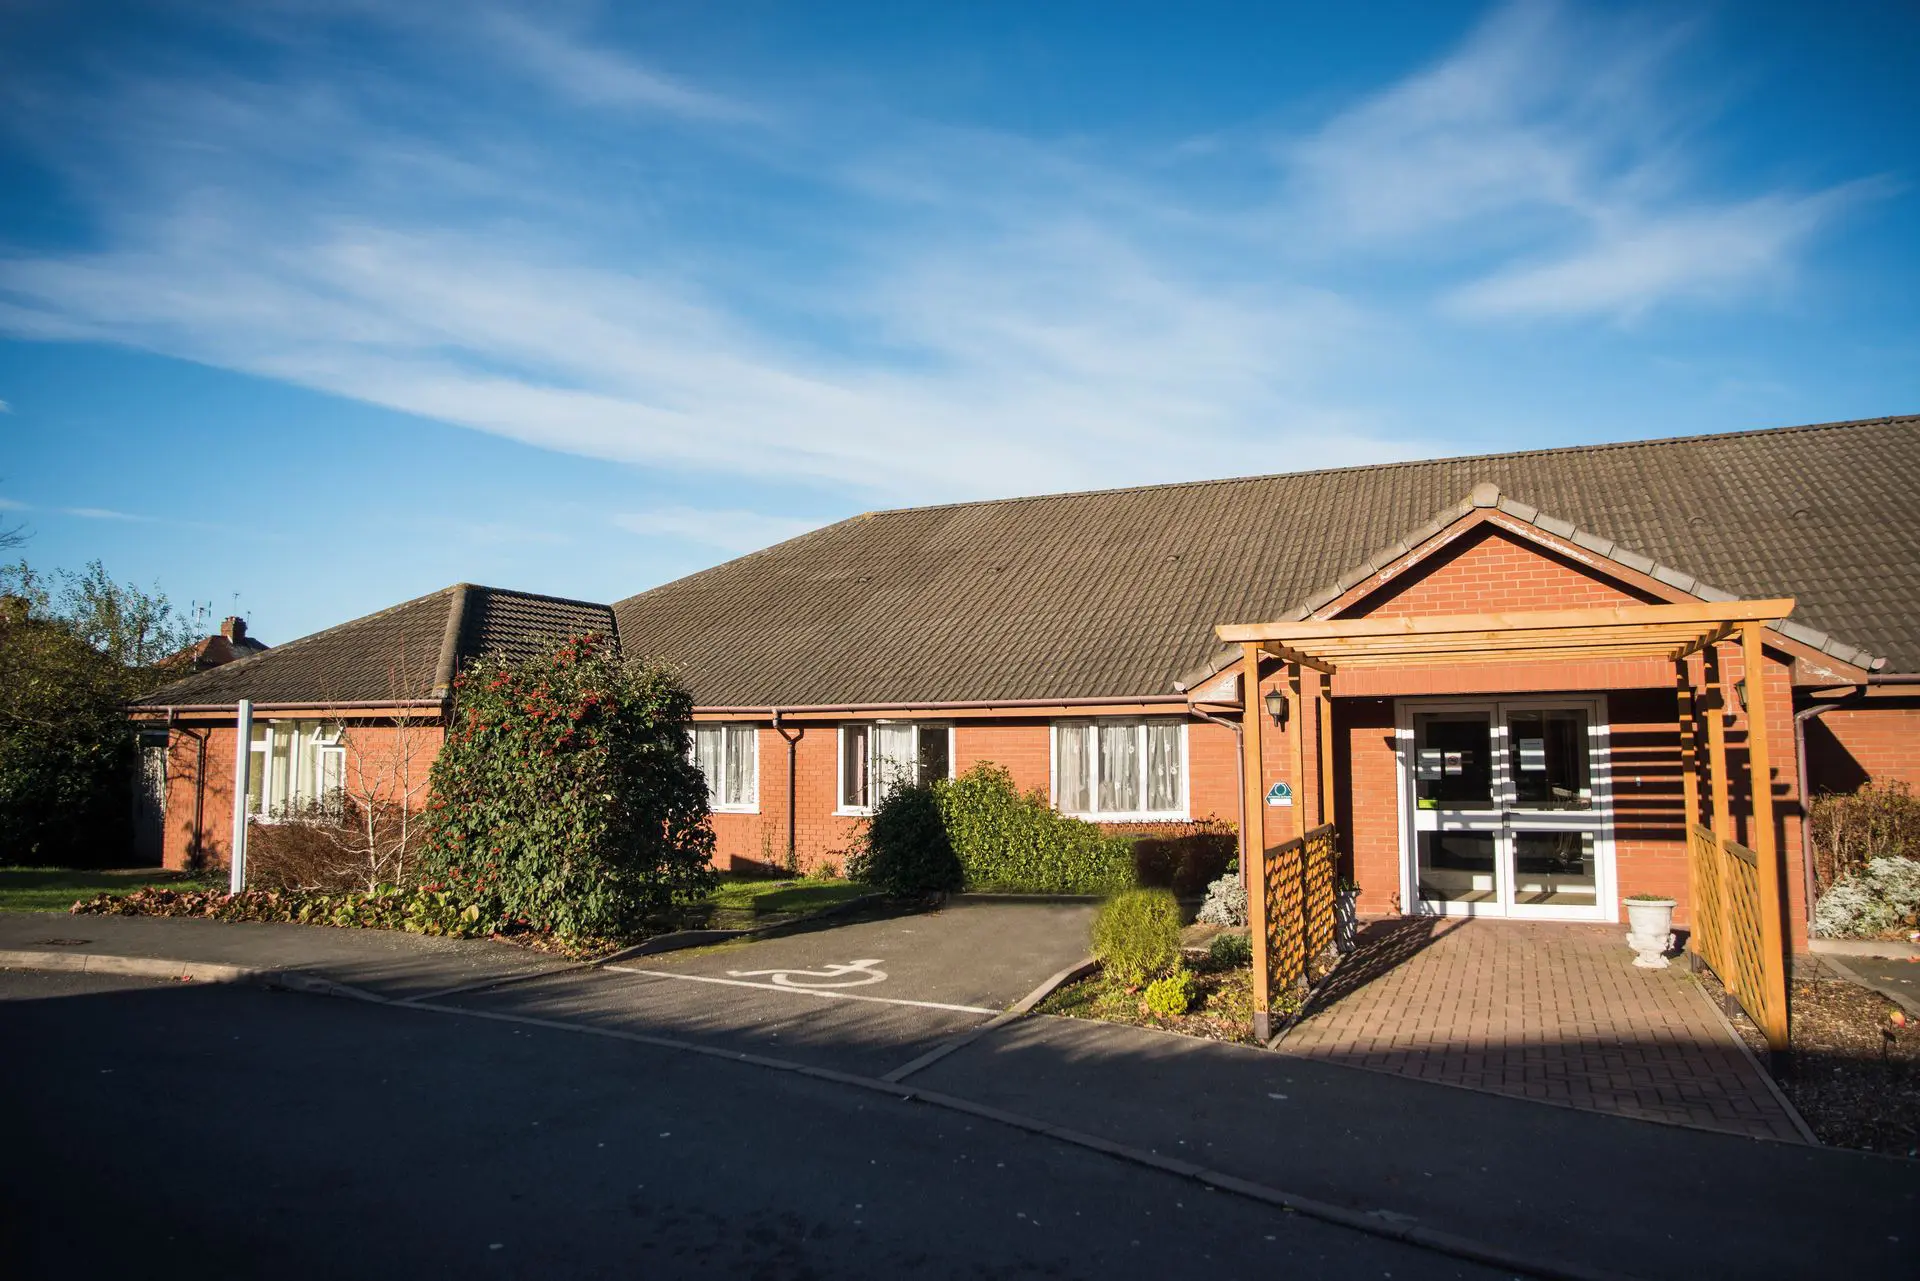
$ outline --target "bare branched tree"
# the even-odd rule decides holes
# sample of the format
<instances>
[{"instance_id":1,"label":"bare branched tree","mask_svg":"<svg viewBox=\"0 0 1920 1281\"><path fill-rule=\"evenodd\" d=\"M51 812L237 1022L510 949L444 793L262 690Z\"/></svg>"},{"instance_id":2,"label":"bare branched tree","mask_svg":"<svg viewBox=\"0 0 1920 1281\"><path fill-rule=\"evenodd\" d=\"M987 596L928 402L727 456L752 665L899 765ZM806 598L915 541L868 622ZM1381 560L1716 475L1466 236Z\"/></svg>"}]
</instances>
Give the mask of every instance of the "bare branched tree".
<instances>
[{"instance_id":1,"label":"bare branched tree","mask_svg":"<svg viewBox=\"0 0 1920 1281\"><path fill-rule=\"evenodd\" d=\"M430 784L429 768L438 745L432 716L424 709L395 706L372 717L349 701L337 700L328 704L333 722L339 725L338 762L330 792L281 817L290 821L261 825L253 839L259 842L254 860L261 881L292 889L357 890L372 893L384 884L405 884L413 872L420 816ZM412 696L406 689L404 641L389 671L390 701L397 704Z\"/></svg>"}]
</instances>

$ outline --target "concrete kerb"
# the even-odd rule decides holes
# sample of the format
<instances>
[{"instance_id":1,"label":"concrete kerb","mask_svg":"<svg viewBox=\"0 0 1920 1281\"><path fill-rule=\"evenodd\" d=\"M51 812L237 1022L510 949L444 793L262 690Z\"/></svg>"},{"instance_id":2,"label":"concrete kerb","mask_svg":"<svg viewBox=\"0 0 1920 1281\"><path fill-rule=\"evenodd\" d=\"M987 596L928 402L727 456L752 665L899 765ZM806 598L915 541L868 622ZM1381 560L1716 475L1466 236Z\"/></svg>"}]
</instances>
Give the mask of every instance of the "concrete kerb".
<instances>
[{"instance_id":1,"label":"concrete kerb","mask_svg":"<svg viewBox=\"0 0 1920 1281\"><path fill-rule=\"evenodd\" d=\"M1886 959L1920 959L1920 944L1892 941L1811 939L1807 947L1811 953Z\"/></svg>"},{"instance_id":2,"label":"concrete kerb","mask_svg":"<svg viewBox=\"0 0 1920 1281\"><path fill-rule=\"evenodd\" d=\"M1719 1002L1712 999L1703 986L1696 982L1691 985L1701 1000L1711 1011L1726 1037L1741 1053L1804 1141L1811 1146L1822 1146L1820 1141L1798 1110L1779 1086L1766 1066L1759 1058L1734 1026Z\"/></svg>"},{"instance_id":3,"label":"concrete kerb","mask_svg":"<svg viewBox=\"0 0 1920 1281\"><path fill-rule=\"evenodd\" d=\"M880 1079L890 1083L898 1082L926 1068L1001 1026L1027 1014L1061 986L1089 975L1100 966L1097 958L1089 957L1052 975L1024 997L988 1021L937 1045L922 1055L883 1075Z\"/></svg>"},{"instance_id":4,"label":"concrete kerb","mask_svg":"<svg viewBox=\"0 0 1920 1281\"><path fill-rule=\"evenodd\" d=\"M163 981L250 985L314 995L327 995L382 1004L395 1003L358 988L310 972L169 959L81 953L62 953L33 950L0 950L0 968L51 972L84 973L154 979Z\"/></svg>"},{"instance_id":5,"label":"concrete kerb","mask_svg":"<svg viewBox=\"0 0 1920 1281\"><path fill-rule=\"evenodd\" d=\"M443 1005L418 998L393 999L301 972L156 959L14 950L0 952L0 968L91 973L214 983L247 983L304 994L338 997L391 1008L513 1024L616 1040L778 1071L969 1115L1156 1170L1217 1190L1383 1239L1549 1281L1637 1281L1630 1276L1555 1259L1525 1255L1483 1242L1427 1228L1389 1210L1354 1210L1143 1149L945 1093L769 1056L632 1031L502 1012ZM1087 963L1082 962L1041 985L1056 987ZM1044 999L1041 988L1017 1005ZM1001 1018L1017 1017L1011 1007Z\"/></svg>"}]
</instances>

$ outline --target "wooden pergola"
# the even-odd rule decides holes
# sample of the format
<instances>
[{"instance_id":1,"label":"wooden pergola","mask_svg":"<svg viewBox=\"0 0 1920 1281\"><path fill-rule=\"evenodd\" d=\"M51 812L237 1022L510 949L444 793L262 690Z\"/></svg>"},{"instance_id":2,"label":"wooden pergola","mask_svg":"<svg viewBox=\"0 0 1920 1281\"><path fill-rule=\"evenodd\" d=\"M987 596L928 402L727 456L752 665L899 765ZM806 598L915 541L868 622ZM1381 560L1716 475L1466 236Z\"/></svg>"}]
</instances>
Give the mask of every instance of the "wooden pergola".
<instances>
[{"instance_id":1,"label":"wooden pergola","mask_svg":"<svg viewBox=\"0 0 1920 1281\"><path fill-rule=\"evenodd\" d=\"M1785 953L1779 852L1775 838L1765 680L1746 680L1752 850L1733 842L1724 723L1719 645L1738 640L1746 673L1764 672L1761 649L1765 628L1791 614L1795 601L1781 598L1528 612L1318 619L1218 626L1218 638L1242 647L1245 849L1263 867L1268 849L1260 726L1262 661L1284 663L1292 726L1294 837L1306 837L1309 799L1322 826L1335 822L1332 734L1322 732L1309 791L1308 708L1317 727L1324 724L1337 673L1395 668L1657 659L1672 663L1678 705L1694 919L1692 944L1759 1023L1776 1049L1786 1044ZM1254 946L1255 1030L1264 1040L1270 1020L1267 899L1259 876L1249 876L1249 921ZM1711 807L1702 826L1700 767L1706 764ZM1708 753L1697 750L1696 715L1705 712ZM1693 688L1691 658L1702 654L1705 689Z\"/></svg>"}]
</instances>

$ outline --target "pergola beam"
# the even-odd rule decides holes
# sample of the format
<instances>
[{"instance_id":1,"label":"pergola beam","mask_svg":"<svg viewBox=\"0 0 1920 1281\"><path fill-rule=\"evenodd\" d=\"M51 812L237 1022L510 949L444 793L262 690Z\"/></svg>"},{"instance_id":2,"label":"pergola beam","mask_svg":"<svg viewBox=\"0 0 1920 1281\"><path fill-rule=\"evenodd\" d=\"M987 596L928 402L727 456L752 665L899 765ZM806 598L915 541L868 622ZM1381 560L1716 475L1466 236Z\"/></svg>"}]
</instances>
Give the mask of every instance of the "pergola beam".
<instances>
[{"instance_id":1,"label":"pergola beam","mask_svg":"<svg viewBox=\"0 0 1920 1281\"><path fill-rule=\"evenodd\" d=\"M1283 662L1308 668L1329 675L1337 674L1335 667L1324 661L1277 642L1261 642L1261 648L1266 654Z\"/></svg>"},{"instance_id":2,"label":"pergola beam","mask_svg":"<svg viewBox=\"0 0 1920 1281\"><path fill-rule=\"evenodd\" d=\"M1728 622L1723 622L1674 651L1671 657L1677 663L1685 660L1693 654L1730 637L1736 629L1735 624Z\"/></svg>"},{"instance_id":3,"label":"pergola beam","mask_svg":"<svg viewBox=\"0 0 1920 1281\"><path fill-rule=\"evenodd\" d=\"M1503 632L1567 627L1602 628L1657 624L1703 624L1751 621L1772 622L1788 616L1795 606L1792 597L1775 599L1604 607L1587 609L1424 616L1399 615L1353 619L1292 620L1251 624L1225 624L1215 628L1220 640L1231 643L1275 641L1288 644L1307 644L1315 640L1366 636L1455 634L1465 632Z\"/></svg>"}]
</instances>

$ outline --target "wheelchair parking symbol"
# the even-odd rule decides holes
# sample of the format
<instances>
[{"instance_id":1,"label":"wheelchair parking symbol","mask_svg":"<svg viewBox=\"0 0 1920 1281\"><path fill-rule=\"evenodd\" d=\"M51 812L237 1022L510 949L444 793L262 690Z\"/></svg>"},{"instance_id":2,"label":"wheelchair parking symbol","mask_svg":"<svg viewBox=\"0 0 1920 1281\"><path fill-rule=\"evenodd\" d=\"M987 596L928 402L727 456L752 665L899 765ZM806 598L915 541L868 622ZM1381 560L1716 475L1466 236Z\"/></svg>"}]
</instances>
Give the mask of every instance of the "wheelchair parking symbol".
<instances>
[{"instance_id":1,"label":"wheelchair parking symbol","mask_svg":"<svg viewBox=\"0 0 1920 1281\"><path fill-rule=\"evenodd\" d=\"M790 968L753 971L727 971L734 978L766 977L774 986L804 989L833 989L863 986L885 981L888 975L876 968L882 961L877 958L824 966L817 970Z\"/></svg>"}]
</instances>

